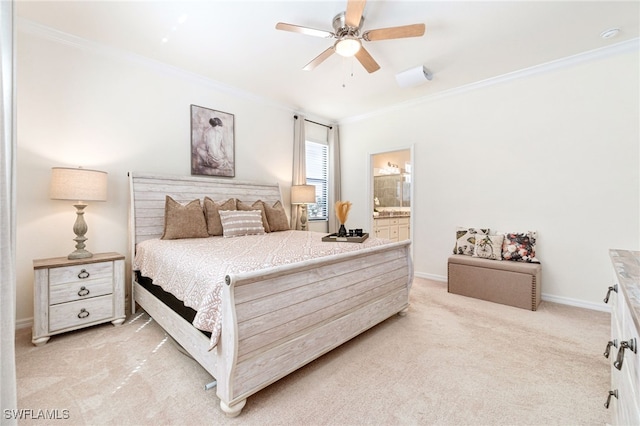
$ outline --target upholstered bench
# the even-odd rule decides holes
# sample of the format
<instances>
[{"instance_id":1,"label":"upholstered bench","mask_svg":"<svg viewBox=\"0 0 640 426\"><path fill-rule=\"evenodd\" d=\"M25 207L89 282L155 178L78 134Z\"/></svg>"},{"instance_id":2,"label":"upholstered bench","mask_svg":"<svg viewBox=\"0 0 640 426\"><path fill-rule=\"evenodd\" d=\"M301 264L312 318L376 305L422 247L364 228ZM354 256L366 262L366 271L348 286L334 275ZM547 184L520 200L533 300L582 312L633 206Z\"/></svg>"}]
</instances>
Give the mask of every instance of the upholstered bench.
<instances>
[{"instance_id":1,"label":"upholstered bench","mask_svg":"<svg viewBox=\"0 0 640 426\"><path fill-rule=\"evenodd\" d=\"M504 260L493 260L463 255L451 255L448 260L448 292L535 311L540 303L541 295L540 284L541 267L540 263L532 263Z\"/></svg>"}]
</instances>

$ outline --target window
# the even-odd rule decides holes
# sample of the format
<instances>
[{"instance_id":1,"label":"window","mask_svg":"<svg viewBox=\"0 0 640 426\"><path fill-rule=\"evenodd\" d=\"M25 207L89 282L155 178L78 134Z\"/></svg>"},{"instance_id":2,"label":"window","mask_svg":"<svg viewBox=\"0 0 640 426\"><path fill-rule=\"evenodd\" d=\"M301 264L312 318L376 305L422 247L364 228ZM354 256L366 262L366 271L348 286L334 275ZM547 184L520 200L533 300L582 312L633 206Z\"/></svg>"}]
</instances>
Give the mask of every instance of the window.
<instances>
[{"instance_id":1,"label":"window","mask_svg":"<svg viewBox=\"0 0 640 426\"><path fill-rule=\"evenodd\" d=\"M305 145L306 151L306 183L309 185L314 185L316 190L316 203L308 205L308 216L309 220L328 220L327 206L328 202L328 145L325 143L312 142L307 140Z\"/></svg>"}]
</instances>

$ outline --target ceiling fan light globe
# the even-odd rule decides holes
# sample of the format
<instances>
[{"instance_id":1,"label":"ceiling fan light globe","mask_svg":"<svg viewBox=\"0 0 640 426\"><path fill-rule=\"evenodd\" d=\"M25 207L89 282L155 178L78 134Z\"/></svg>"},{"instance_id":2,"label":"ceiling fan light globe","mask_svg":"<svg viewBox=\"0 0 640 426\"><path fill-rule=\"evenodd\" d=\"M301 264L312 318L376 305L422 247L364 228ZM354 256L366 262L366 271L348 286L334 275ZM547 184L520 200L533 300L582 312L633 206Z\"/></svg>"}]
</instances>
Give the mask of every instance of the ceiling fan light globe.
<instances>
[{"instance_id":1,"label":"ceiling fan light globe","mask_svg":"<svg viewBox=\"0 0 640 426\"><path fill-rule=\"evenodd\" d=\"M361 42L356 38L346 37L337 41L334 46L336 53L344 57L351 57L355 55L359 51L361 47Z\"/></svg>"}]
</instances>

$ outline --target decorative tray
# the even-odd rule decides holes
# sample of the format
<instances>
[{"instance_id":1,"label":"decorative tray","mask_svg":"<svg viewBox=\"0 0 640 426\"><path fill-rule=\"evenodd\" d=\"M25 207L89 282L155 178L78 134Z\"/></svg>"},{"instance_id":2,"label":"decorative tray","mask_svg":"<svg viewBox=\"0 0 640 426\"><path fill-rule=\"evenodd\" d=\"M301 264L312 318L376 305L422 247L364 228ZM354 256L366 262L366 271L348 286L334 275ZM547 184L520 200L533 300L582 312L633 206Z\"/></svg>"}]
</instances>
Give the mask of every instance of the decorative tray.
<instances>
[{"instance_id":1,"label":"decorative tray","mask_svg":"<svg viewBox=\"0 0 640 426\"><path fill-rule=\"evenodd\" d=\"M327 242L344 242L361 243L367 239L369 235L368 233L363 233L362 236L355 236L337 237L337 233L333 233L326 236L322 238L322 241Z\"/></svg>"}]
</instances>

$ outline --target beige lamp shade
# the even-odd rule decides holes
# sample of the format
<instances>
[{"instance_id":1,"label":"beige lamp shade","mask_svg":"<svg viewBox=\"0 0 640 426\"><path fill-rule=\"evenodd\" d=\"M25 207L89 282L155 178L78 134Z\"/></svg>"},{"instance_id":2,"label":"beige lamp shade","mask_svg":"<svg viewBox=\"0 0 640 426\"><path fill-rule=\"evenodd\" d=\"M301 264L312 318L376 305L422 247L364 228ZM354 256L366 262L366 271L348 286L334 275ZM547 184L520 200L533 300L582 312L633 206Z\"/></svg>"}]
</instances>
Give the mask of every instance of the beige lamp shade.
<instances>
[{"instance_id":1,"label":"beige lamp shade","mask_svg":"<svg viewBox=\"0 0 640 426\"><path fill-rule=\"evenodd\" d=\"M291 204L307 204L316 202L316 191L315 186L311 185L294 185L291 189Z\"/></svg>"},{"instance_id":2,"label":"beige lamp shade","mask_svg":"<svg viewBox=\"0 0 640 426\"><path fill-rule=\"evenodd\" d=\"M71 168L53 167L50 185L50 198L58 200L89 201L106 201L107 197L107 173L101 171L78 168Z\"/></svg>"}]
</instances>

